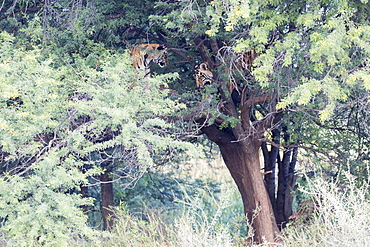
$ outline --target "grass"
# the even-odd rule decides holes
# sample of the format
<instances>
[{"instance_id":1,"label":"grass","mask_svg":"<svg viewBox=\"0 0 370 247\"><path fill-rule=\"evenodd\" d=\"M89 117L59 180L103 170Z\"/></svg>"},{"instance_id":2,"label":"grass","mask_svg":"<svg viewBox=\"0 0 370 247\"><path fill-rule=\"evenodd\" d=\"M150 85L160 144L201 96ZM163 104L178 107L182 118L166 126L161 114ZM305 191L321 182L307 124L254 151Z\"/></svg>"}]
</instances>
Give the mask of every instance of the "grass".
<instances>
[{"instance_id":1,"label":"grass","mask_svg":"<svg viewBox=\"0 0 370 247\"><path fill-rule=\"evenodd\" d=\"M236 186L232 183L224 182L221 188L221 192L217 198L213 197L211 193L204 192L193 195L186 194L182 199L175 202L182 206L177 211L169 210L165 208L146 208L140 213L131 213L123 206L116 209L116 224L114 229L110 232L97 231L97 237L94 243L87 243L82 240L75 240L70 246L92 246L155 247L159 246L180 247L209 247L245 246L245 235L247 231L244 217L240 212L242 205ZM356 178L347 174L347 179L342 183L329 182L320 177L309 179L306 185L301 190L305 197L313 199L316 203L315 211L308 221L303 224L290 225L282 232L282 242L277 246L286 247L313 247L317 246L324 247L338 246L345 247L363 247L370 246L370 219L369 184L358 186ZM228 171L219 167L213 167L214 174L221 181L231 181L227 179ZM203 177L199 168L192 177Z\"/></svg>"},{"instance_id":2,"label":"grass","mask_svg":"<svg viewBox=\"0 0 370 247\"><path fill-rule=\"evenodd\" d=\"M346 182L341 184L328 182L321 178L317 178L311 181L305 193L313 198L316 202L316 209L312 219L305 224L295 227L289 227L284 231L285 236L283 237L285 246L298 246L305 247L322 246L360 247L370 246L370 215L369 192L369 185L365 184L359 187L356 186L355 178L348 174Z\"/></svg>"},{"instance_id":3,"label":"grass","mask_svg":"<svg viewBox=\"0 0 370 247\"><path fill-rule=\"evenodd\" d=\"M132 247L151 246L167 246L180 247L205 246L220 247L237 246L238 237L234 236L233 230L242 226L232 226L223 222L223 218L225 213L232 205L227 197L233 192L229 189L225 188L219 199L213 198L209 198L209 194L205 193L191 198L189 197L177 202L183 204L181 212L174 216L172 212L168 212L163 209L156 209L146 208L142 215L133 214L122 208L116 209L116 224L114 229L100 238L104 240L98 243L97 246L128 246ZM212 207L211 211L205 204ZM212 205L208 202L214 200Z\"/></svg>"},{"instance_id":4,"label":"grass","mask_svg":"<svg viewBox=\"0 0 370 247\"><path fill-rule=\"evenodd\" d=\"M116 217L117 221L115 229L109 233L107 232L100 236L100 240L97 246L124 246L131 247L154 246L189 247L210 246L214 247L243 246L243 238L234 232L234 228L222 221L222 215L231 205L227 198L215 201L216 210L210 215L208 210L204 208L202 194L189 201L183 202L184 206L181 214L176 217L169 216L164 210L150 209L145 209L145 220L122 209L117 210ZM303 192L315 199L317 203L316 212L310 220L302 225L288 227L283 233L282 241L279 246L289 247L293 246L306 247L321 246L319 247L334 246L362 247L370 246L370 206L368 198L368 184L357 188L353 178L349 179L346 184L329 183L321 178L311 180L308 186ZM230 190L225 189L224 197L228 195Z\"/></svg>"}]
</instances>

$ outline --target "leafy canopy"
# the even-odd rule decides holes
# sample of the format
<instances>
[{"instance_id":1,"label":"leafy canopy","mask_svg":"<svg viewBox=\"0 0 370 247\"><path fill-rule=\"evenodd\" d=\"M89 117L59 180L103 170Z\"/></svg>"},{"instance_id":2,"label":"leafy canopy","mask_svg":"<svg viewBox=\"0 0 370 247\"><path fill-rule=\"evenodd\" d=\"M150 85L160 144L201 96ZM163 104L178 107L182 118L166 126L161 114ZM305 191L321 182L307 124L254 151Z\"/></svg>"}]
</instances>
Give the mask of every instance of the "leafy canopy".
<instances>
[{"instance_id":1,"label":"leafy canopy","mask_svg":"<svg viewBox=\"0 0 370 247\"><path fill-rule=\"evenodd\" d=\"M153 157L156 152L163 152L168 149L185 151L194 149L194 145L180 141L173 125L161 116L168 116L183 108L183 105L167 98L168 90L159 89L179 75L171 74L142 79L133 68L128 54L113 54L108 50L99 57L99 67L91 67L88 58L75 55L73 64L63 61L58 61L58 56L36 47L26 47L14 37L4 31L0 35L0 140L3 157L1 161L2 169L0 184L0 216L4 221L2 228L10 244L20 246L28 246L34 242L51 245L65 246L69 237L82 236L93 237L93 231L85 225L87 219L80 206L91 204L91 199L83 198L72 191L80 191L80 185L88 184L87 178L100 172L91 154L118 147L122 150L131 150L135 157L135 164L143 171L154 164ZM111 153L113 159L125 161L125 152Z\"/></svg>"}]
</instances>

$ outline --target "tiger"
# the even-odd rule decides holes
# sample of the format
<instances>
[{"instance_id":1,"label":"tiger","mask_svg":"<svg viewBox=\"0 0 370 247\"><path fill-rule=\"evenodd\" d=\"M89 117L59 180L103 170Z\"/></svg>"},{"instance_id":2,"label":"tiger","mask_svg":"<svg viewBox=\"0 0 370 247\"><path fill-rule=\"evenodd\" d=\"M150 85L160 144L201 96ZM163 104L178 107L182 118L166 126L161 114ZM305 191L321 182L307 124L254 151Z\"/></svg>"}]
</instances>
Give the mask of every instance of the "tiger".
<instances>
[{"instance_id":1,"label":"tiger","mask_svg":"<svg viewBox=\"0 0 370 247\"><path fill-rule=\"evenodd\" d=\"M238 73L235 73L241 75L245 78L250 77L252 72L253 64L254 61L259 55L256 51L252 50L240 53L232 66L232 70ZM232 93L235 89L239 90L238 88L238 84L234 79L232 77L230 83L228 83L228 88L230 93ZM230 74L230 70L228 69L227 68L225 72Z\"/></svg>"},{"instance_id":2,"label":"tiger","mask_svg":"<svg viewBox=\"0 0 370 247\"><path fill-rule=\"evenodd\" d=\"M213 79L213 73L210 69L208 62L204 62L199 65L196 65L195 68L194 74L196 82L197 87L203 88L204 86L209 85L217 81ZM230 94L233 89L233 87L231 83L227 83L227 86L230 91L231 89Z\"/></svg>"},{"instance_id":3,"label":"tiger","mask_svg":"<svg viewBox=\"0 0 370 247\"><path fill-rule=\"evenodd\" d=\"M134 68L139 71L145 71L145 76L143 77L150 77L150 63L152 62L157 63L160 67L164 67L167 66L168 62L168 53L167 48L165 45L161 44L139 44L134 47L131 50L130 54L133 58L133 63L132 63Z\"/></svg>"},{"instance_id":4,"label":"tiger","mask_svg":"<svg viewBox=\"0 0 370 247\"><path fill-rule=\"evenodd\" d=\"M214 82L213 75L212 71L210 70L208 62L204 62L199 65L195 66L195 72L194 74L196 82L197 87L203 87L206 85L211 84Z\"/></svg>"},{"instance_id":5,"label":"tiger","mask_svg":"<svg viewBox=\"0 0 370 247\"><path fill-rule=\"evenodd\" d=\"M237 69L246 71L244 72L246 73L251 73L251 72L253 65L254 60L260 55L254 50L250 50L250 51L243 52L239 57L237 61Z\"/></svg>"}]
</instances>

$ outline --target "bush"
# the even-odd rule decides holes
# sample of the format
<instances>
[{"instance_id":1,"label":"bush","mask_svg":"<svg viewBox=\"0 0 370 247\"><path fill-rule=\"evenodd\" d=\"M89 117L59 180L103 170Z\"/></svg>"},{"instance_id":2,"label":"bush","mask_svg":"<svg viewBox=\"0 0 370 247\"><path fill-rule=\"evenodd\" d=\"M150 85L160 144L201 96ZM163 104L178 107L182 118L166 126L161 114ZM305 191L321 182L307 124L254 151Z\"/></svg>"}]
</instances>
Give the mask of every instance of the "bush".
<instances>
[{"instance_id":1,"label":"bush","mask_svg":"<svg viewBox=\"0 0 370 247\"><path fill-rule=\"evenodd\" d=\"M315 200L317 205L313 217L305 224L297 227L289 226L284 232L284 242L285 246L348 246L352 247L357 246L369 246L370 240L370 233L369 229L370 223L369 184L365 184L356 188L356 182L354 177L347 175L346 183L340 184L332 182L328 182L321 178L312 179L308 184L308 188L304 192Z\"/></svg>"},{"instance_id":2,"label":"bush","mask_svg":"<svg viewBox=\"0 0 370 247\"><path fill-rule=\"evenodd\" d=\"M192 189L186 188L182 183L178 183L178 187L181 191L181 198L176 198L171 205L168 201L165 206L156 208L142 205L140 213L137 209L134 212L127 204L123 204L115 209L115 217L116 221L115 228L110 232L100 232L100 240L87 244L83 240L70 245L87 246L128 246L132 247L153 246L172 246L177 247L208 246L236 246L235 241L240 238L240 234L245 235L245 233L240 233L240 229L245 228L245 220L242 216L242 205L238 193L234 188L230 188L230 184L226 185L221 185L219 194L210 192L215 187L199 186L196 193L194 183ZM148 198L149 203L153 202L154 196Z\"/></svg>"}]
</instances>

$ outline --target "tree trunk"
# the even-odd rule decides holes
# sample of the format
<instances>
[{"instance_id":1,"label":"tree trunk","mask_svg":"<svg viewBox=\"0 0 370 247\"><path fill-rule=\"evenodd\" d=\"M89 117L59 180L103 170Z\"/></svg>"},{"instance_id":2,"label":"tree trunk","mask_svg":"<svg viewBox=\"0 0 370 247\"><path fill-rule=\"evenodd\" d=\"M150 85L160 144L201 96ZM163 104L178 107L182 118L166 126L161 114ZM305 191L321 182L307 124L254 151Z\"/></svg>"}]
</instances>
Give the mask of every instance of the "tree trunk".
<instances>
[{"instance_id":1,"label":"tree trunk","mask_svg":"<svg viewBox=\"0 0 370 247\"><path fill-rule=\"evenodd\" d=\"M281 135L278 129L271 130L273 141L276 145L271 145L271 150L269 151L265 142L261 145L265 163L265 172L270 171L272 172L265 175L265 180L266 186L276 218L277 224L281 230L292 214L292 204L294 196L293 192L296 182L295 167L297 159L298 149L295 147L284 150L282 159L280 158L279 147ZM283 125L284 136L283 134L284 143L289 143L291 137L287 133L287 127ZM278 182L276 187L275 171L278 167Z\"/></svg>"},{"instance_id":2,"label":"tree trunk","mask_svg":"<svg viewBox=\"0 0 370 247\"><path fill-rule=\"evenodd\" d=\"M84 199L85 198L89 197L89 193L88 186L84 185L80 185L81 193L81 195ZM88 209L88 206L87 205L84 205L80 207L82 208L84 213L87 213Z\"/></svg>"},{"instance_id":3,"label":"tree trunk","mask_svg":"<svg viewBox=\"0 0 370 247\"><path fill-rule=\"evenodd\" d=\"M254 230L253 242L258 243L274 243L277 239L279 231L274 217L274 213L264 183L260 168L259 150L261 143L251 136L239 141L238 142L230 128L221 130L215 125L204 127L202 129L209 139L213 141L219 146L223 159L233 178L241 194L244 207L244 211L250 224Z\"/></svg>"},{"instance_id":4,"label":"tree trunk","mask_svg":"<svg viewBox=\"0 0 370 247\"><path fill-rule=\"evenodd\" d=\"M293 148L292 149L292 155L291 159L289 163L289 167L287 176L286 181L287 179L287 189L285 197L284 214L287 220L292 214L293 213L292 206L294 196L293 192L295 188L297 177L295 173L295 166L297 161L298 149L297 147Z\"/></svg>"},{"instance_id":5,"label":"tree trunk","mask_svg":"<svg viewBox=\"0 0 370 247\"><path fill-rule=\"evenodd\" d=\"M285 170L286 172L285 166L286 164L281 159L279 154L278 163L278 170L279 168L278 177L278 185L276 201L276 215L277 223L280 227L281 228L283 227L283 223L287 220L284 213L285 198L286 186L286 175ZM284 156L286 156L286 153L284 153Z\"/></svg>"},{"instance_id":6,"label":"tree trunk","mask_svg":"<svg viewBox=\"0 0 370 247\"><path fill-rule=\"evenodd\" d=\"M103 228L104 230L108 230L112 228L113 226L113 216L114 214L112 210L114 205L113 189L113 185L112 180L110 176L111 171L112 170L108 169L109 165L105 166L104 167L105 169L106 168L104 172L100 177L101 185L101 195L102 199L101 206L103 222ZM103 163L102 166L103 167Z\"/></svg>"},{"instance_id":7,"label":"tree trunk","mask_svg":"<svg viewBox=\"0 0 370 247\"><path fill-rule=\"evenodd\" d=\"M262 150L264 158L264 166L265 164L264 171L267 172L271 172L266 174L264 178L271 203L274 210L275 216L278 217L275 210L276 208L276 178L275 180L276 174L276 164L279 152L279 148L275 146L271 146L271 150L269 152L267 148L266 142L265 141L262 145ZM280 131L276 129L274 129L273 131L272 129L272 134L273 142L277 144L280 144Z\"/></svg>"},{"instance_id":8,"label":"tree trunk","mask_svg":"<svg viewBox=\"0 0 370 247\"><path fill-rule=\"evenodd\" d=\"M281 161L279 157L278 163L279 165L278 185L276 209L276 216L278 225L282 228L292 214L293 191L296 183L296 179L295 170L296 160L298 152L298 148L291 148L284 151L283 158Z\"/></svg>"}]
</instances>

